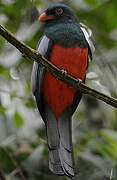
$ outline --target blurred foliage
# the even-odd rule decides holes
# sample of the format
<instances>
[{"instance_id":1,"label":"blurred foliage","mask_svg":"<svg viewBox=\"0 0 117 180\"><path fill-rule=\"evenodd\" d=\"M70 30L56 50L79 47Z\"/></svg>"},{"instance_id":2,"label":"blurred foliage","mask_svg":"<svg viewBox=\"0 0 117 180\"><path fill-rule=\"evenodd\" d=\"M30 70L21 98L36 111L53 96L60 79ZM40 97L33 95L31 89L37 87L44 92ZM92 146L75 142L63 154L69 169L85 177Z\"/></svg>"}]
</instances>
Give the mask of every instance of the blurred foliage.
<instances>
[{"instance_id":1,"label":"blurred foliage","mask_svg":"<svg viewBox=\"0 0 117 180\"><path fill-rule=\"evenodd\" d=\"M64 180L69 178L63 177L57 177L50 172L48 168L48 153L44 125L37 111L34 99L31 92L30 79L32 63L24 58L14 47L1 37L0 38L0 179L17 180L34 180L38 179L45 180ZM73 118L73 138L76 167L78 170L78 176L74 179L85 180L110 180L112 175L112 180L117 180L117 112L117 110L91 97L85 95L76 112ZM88 26L93 32L93 37L96 50L93 63L89 63L89 69L86 83L90 86L104 93L117 98L117 33L117 0L65 0L63 2L72 7L77 15L79 20ZM34 49L38 41L42 35L42 29L37 19L39 13L50 3L60 2L56 0L0 0L0 23L10 30L18 39L23 41Z\"/></svg>"}]
</instances>

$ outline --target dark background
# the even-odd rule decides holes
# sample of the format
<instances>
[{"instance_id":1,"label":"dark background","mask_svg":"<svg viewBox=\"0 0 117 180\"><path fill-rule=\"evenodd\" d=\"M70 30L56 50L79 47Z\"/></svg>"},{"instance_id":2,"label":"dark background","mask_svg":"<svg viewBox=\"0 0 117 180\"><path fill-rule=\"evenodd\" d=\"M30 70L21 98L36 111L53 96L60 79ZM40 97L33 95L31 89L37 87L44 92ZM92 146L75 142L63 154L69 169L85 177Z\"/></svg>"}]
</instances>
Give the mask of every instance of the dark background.
<instances>
[{"instance_id":1,"label":"dark background","mask_svg":"<svg viewBox=\"0 0 117 180\"><path fill-rule=\"evenodd\" d=\"M0 36L0 180L37 180L66 180L69 178L55 176L48 170L48 153L44 125L37 111L34 99L31 92L30 80L32 65L32 63L26 59L11 45ZM73 117L73 137L74 153L77 170L79 175L74 179L79 180L116 180L117 178L117 110L114 108L92 97L85 95ZM63 1L72 8L77 15L80 21L87 25L92 31L96 49L93 61L89 63L89 71L88 69L86 84L91 87L99 91L117 98L117 33L117 0L67 0ZM19 40L23 41L31 47L35 49L38 41L42 35L42 28L37 19L39 10L40 13L50 2L59 2L61 1L37 0L0 0L0 24L4 26L16 36Z\"/></svg>"}]
</instances>

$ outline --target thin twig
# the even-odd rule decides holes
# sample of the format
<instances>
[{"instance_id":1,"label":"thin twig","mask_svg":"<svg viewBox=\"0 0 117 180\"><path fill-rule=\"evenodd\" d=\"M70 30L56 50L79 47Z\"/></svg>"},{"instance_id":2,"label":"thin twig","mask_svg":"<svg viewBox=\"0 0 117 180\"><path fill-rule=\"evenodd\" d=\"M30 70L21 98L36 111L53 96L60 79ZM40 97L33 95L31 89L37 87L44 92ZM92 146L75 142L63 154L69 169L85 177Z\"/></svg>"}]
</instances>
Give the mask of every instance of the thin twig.
<instances>
[{"instance_id":1,"label":"thin twig","mask_svg":"<svg viewBox=\"0 0 117 180\"><path fill-rule=\"evenodd\" d=\"M0 35L3 37L14 46L24 55L31 61L35 61L40 64L44 66L46 70L50 72L57 78L67 83L71 86L72 86L77 89L80 88L80 89L83 93L91 95L96 98L103 101L104 102L116 108L117 108L117 99L108 96L91 88L90 88L83 83L80 83L80 81L69 75L63 75L62 71L55 66L51 64L48 60L43 57L43 56L33 49L29 47L23 43L19 41L9 32L1 25L0 26Z\"/></svg>"},{"instance_id":2,"label":"thin twig","mask_svg":"<svg viewBox=\"0 0 117 180\"><path fill-rule=\"evenodd\" d=\"M113 178L113 167L111 170L110 176L110 180L114 179Z\"/></svg>"},{"instance_id":3,"label":"thin twig","mask_svg":"<svg viewBox=\"0 0 117 180\"><path fill-rule=\"evenodd\" d=\"M7 155L11 161L14 165L17 170L18 168L17 174L19 174L21 179L22 180L26 180L26 179L21 166L20 165L16 160L13 154L10 153L12 152L7 151L7 149L2 147L3 150Z\"/></svg>"},{"instance_id":4,"label":"thin twig","mask_svg":"<svg viewBox=\"0 0 117 180\"><path fill-rule=\"evenodd\" d=\"M19 170L21 169L17 168L13 170L9 175L10 179L11 178L15 176L17 175L15 174L17 174L21 171Z\"/></svg>"}]
</instances>

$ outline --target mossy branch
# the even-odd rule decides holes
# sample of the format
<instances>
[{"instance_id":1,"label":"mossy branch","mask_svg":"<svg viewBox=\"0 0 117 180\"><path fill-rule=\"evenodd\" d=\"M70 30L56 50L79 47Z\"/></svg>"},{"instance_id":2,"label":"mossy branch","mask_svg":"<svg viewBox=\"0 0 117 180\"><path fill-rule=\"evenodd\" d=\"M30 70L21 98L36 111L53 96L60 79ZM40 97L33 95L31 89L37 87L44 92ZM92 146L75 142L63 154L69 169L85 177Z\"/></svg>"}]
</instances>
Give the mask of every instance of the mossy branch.
<instances>
[{"instance_id":1,"label":"mossy branch","mask_svg":"<svg viewBox=\"0 0 117 180\"><path fill-rule=\"evenodd\" d=\"M67 74L64 75L62 71L52 64L40 54L35 50L29 47L15 38L12 34L1 25L0 26L0 35L3 37L10 43L14 46L26 57L31 61L35 61L43 65L47 71L51 72L55 77L67 83L77 89L78 88L80 88L82 92L82 93L91 95L92 96L116 108L117 108L117 99L108 96L93 89L87 86L83 83L82 83L77 79Z\"/></svg>"}]
</instances>

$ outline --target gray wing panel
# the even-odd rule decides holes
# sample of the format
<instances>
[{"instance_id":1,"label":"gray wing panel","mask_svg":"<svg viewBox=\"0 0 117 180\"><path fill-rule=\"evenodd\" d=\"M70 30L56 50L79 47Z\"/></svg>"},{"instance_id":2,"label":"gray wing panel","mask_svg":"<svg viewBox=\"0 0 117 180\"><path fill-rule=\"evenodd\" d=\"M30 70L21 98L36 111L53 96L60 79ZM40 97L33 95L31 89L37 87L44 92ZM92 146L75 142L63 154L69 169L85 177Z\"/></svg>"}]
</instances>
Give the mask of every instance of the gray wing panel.
<instances>
[{"instance_id":1,"label":"gray wing panel","mask_svg":"<svg viewBox=\"0 0 117 180\"><path fill-rule=\"evenodd\" d=\"M49 45L50 41L50 40L47 36L43 36L43 38L41 40L38 44L37 51L43 55L44 56L45 56L48 50Z\"/></svg>"},{"instance_id":2,"label":"gray wing panel","mask_svg":"<svg viewBox=\"0 0 117 180\"><path fill-rule=\"evenodd\" d=\"M93 56L95 49L92 38L92 33L91 29L88 29L90 28L85 25L86 24L80 23L80 25L82 32L83 32L88 45L89 52L89 56L92 61L93 57Z\"/></svg>"},{"instance_id":3,"label":"gray wing panel","mask_svg":"<svg viewBox=\"0 0 117 180\"><path fill-rule=\"evenodd\" d=\"M34 61L32 71L31 80L32 90L33 94L35 94L36 86L37 74L38 68L38 64L39 63L35 62Z\"/></svg>"},{"instance_id":4,"label":"gray wing panel","mask_svg":"<svg viewBox=\"0 0 117 180\"><path fill-rule=\"evenodd\" d=\"M44 114L43 110L44 106L43 98L41 92L42 83L44 70L44 67L40 64L36 62L34 62L32 72L31 85L32 83L32 90L35 97L38 109L44 121L45 117L44 119ZM45 35L38 44L37 51L41 54L46 58L49 59L49 57L52 47L52 42L49 38L48 39Z\"/></svg>"},{"instance_id":5,"label":"gray wing panel","mask_svg":"<svg viewBox=\"0 0 117 180\"><path fill-rule=\"evenodd\" d=\"M40 72L42 73L39 72L42 71L43 71L44 68L39 64L36 62L34 62L32 72L31 81L33 94L35 95L35 92L37 89L39 93L40 89L41 83L40 83L42 79L42 74L44 73ZM45 57L45 56L47 57L48 50L49 46L49 41L50 43L49 37L48 39L45 35L38 44L39 44L37 48L37 51ZM39 73L39 76L38 74Z\"/></svg>"}]
</instances>

